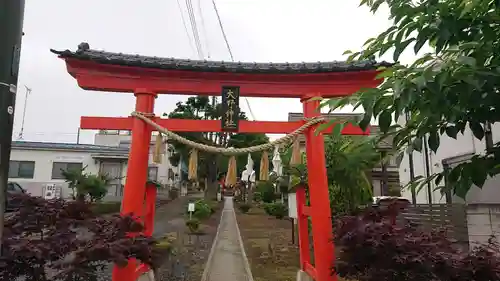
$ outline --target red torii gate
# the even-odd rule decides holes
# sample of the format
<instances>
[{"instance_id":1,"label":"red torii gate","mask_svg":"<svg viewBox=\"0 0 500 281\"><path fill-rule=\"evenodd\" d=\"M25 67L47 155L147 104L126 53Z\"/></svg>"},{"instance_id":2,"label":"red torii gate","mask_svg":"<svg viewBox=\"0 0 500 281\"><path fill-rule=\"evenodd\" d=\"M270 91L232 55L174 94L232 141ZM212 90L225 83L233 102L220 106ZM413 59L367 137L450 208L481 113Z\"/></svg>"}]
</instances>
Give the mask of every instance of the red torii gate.
<instances>
[{"instance_id":1,"label":"red torii gate","mask_svg":"<svg viewBox=\"0 0 500 281\"><path fill-rule=\"evenodd\" d=\"M318 109L319 101L311 98L316 97L328 98L346 96L351 94L362 88L376 87L381 81L376 79L377 68L386 64L373 61L356 62L300 63L234 63L186 60L129 55L92 50L87 43L81 43L76 52L50 50L66 61L67 70L77 81L80 87L87 90L133 93L136 98L135 111L148 115L155 122L171 131L180 132L221 132L221 122L216 120L203 120L165 119L154 116L154 102L158 94L220 95L223 86L239 86L241 96L254 97L289 98L300 98L303 104L304 118L311 118L320 116ZM300 257L301 269L318 281L336 280L336 276L331 276L331 270L334 260L334 249L325 160L323 135L315 133L316 125L306 130L306 149L311 206L305 206L305 197L297 196ZM138 216L144 215L144 197L146 193L146 187L149 147L153 129L140 119L132 117L82 117L80 128L85 129L93 129L132 130L132 138L121 213L126 214L133 213ZM261 121L240 121L238 132L247 133L262 133L285 134L290 133L305 123L305 121L287 122ZM113 281L132 281L137 279L136 262L130 262L126 268L114 268ZM312 226L315 268L310 263L307 216L312 217ZM349 125L344 128L342 133L348 135L367 135L360 128ZM146 234L152 235L154 208L145 219Z\"/></svg>"}]
</instances>

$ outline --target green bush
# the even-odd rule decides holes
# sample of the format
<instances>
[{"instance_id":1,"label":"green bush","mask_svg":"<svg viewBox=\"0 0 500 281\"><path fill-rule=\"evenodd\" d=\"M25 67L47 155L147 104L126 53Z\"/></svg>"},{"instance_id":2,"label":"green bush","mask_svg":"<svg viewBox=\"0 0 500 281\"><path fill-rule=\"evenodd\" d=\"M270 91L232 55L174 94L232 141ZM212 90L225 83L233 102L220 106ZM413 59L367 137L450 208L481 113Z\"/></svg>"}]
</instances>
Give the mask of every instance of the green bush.
<instances>
[{"instance_id":1,"label":"green bush","mask_svg":"<svg viewBox=\"0 0 500 281\"><path fill-rule=\"evenodd\" d=\"M261 192L257 191L256 190L253 194L253 201L256 202L261 202L262 200L262 196Z\"/></svg>"},{"instance_id":2,"label":"green bush","mask_svg":"<svg viewBox=\"0 0 500 281\"><path fill-rule=\"evenodd\" d=\"M283 219L288 213L288 209L286 205L282 203L268 203L264 205L264 209L265 211L268 215L276 217L278 219Z\"/></svg>"},{"instance_id":3,"label":"green bush","mask_svg":"<svg viewBox=\"0 0 500 281\"><path fill-rule=\"evenodd\" d=\"M203 220L209 218L213 211L211 205L206 201L202 199L201 199L194 202L195 204L195 210L192 215L195 218L199 220ZM189 214L187 207L186 208L186 213Z\"/></svg>"},{"instance_id":4,"label":"green bush","mask_svg":"<svg viewBox=\"0 0 500 281\"><path fill-rule=\"evenodd\" d=\"M243 204L239 204L238 207L242 213L249 213L247 212L251 209L251 205L247 203L241 203Z\"/></svg>"},{"instance_id":5,"label":"green bush","mask_svg":"<svg viewBox=\"0 0 500 281\"><path fill-rule=\"evenodd\" d=\"M257 186L256 191L260 193L261 200L265 203L270 203L274 202L276 198L275 193L275 189L273 184L270 180L265 182L259 182Z\"/></svg>"},{"instance_id":6,"label":"green bush","mask_svg":"<svg viewBox=\"0 0 500 281\"><path fill-rule=\"evenodd\" d=\"M186 221L186 223L185 223L188 228L190 232L195 233L199 230L200 224L200 220L196 219L197 218L193 218L191 219Z\"/></svg>"},{"instance_id":7,"label":"green bush","mask_svg":"<svg viewBox=\"0 0 500 281\"><path fill-rule=\"evenodd\" d=\"M218 201L214 201L212 199L209 203L211 214L213 214L217 212L219 210L220 206Z\"/></svg>"},{"instance_id":8,"label":"green bush","mask_svg":"<svg viewBox=\"0 0 500 281\"><path fill-rule=\"evenodd\" d=\"M91 207L92 212L97 215L102 215L107 214L116 213L120 212L121 208L121 202L96 202L98 203L93 203Z\"/></svg>"}]
</instances>

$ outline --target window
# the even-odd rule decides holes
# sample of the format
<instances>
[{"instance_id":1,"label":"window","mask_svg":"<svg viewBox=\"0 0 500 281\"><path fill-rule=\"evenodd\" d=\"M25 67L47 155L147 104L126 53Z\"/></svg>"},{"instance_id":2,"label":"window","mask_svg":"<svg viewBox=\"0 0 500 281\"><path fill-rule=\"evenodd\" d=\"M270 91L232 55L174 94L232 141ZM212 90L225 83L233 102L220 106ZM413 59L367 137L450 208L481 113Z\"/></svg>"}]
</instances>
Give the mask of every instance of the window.
<instances>
[{"instance_id":1,"label":"window","mask_svg":"<svg viewBox=\"0 0 500 281\"><path fill-rule=\"evenodd\" d=\"M35 162L33 161L10 161L9 166L9 172L8 177L11 178L19 178L32 179L34 178L34 174Z\"/></svg>"},{"instance_id":2,"label":"window","mask_svg":"<svg viewBox=\"0 0 500 281\"><path fill-rule=\"evenodd\" d=\"M149 167L148 170L148 180L157 181L158 173L158 167Z\"/></svg>"},{"instance_id":3,"label":"window","mask_svg":"<svg viewBox=\"0 0 500 281\"><path fill-rule=\"evenodd\" d=\"M62 171L77 170L82 170L83 168L83 164L81 163L58 162L57 162L53 162L52 175L51 179L64 179L63 174L62 176Z\"/></svg>"}]
</instances>

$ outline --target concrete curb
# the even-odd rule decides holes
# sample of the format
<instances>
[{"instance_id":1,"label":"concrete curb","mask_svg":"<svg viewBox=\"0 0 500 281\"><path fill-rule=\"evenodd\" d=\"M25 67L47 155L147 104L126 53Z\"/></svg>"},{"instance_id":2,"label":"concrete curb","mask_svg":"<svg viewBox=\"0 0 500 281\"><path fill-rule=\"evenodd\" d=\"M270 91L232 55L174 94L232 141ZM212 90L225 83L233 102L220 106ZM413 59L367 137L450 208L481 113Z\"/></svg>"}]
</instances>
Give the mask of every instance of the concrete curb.
<instances>
[{"instance_id":1,"label":"concrete curb","mask_svg":"<svg viewBox=\"0 0 500 281\"><path fill-rule=\"evenodd\" d=\"M254 281L251 269L249 263L244 246L239 228L238 222L236 216L234 207L234 203L233 201L233 206L232 213L234 217L236 224L236 228L238 239L240 246L241 251L242 253L242 257L244 262L244 266L247 274L247 280L250 281Z\"/></svg>"},{"instance_id":2,"label":"concrete curb","mask_svg":"<svg viewBox=\"0 0 500 281\"><path fill-rule=\"evenodd\" d=\"M221 213L221 217L217 229L208 258L202 275L201 281L207 281L209 276L210 270L210 268L213 262L213 258L220 234L221 224L224 214L225 210L223 209Z\"/></svg>"}]
</instances>

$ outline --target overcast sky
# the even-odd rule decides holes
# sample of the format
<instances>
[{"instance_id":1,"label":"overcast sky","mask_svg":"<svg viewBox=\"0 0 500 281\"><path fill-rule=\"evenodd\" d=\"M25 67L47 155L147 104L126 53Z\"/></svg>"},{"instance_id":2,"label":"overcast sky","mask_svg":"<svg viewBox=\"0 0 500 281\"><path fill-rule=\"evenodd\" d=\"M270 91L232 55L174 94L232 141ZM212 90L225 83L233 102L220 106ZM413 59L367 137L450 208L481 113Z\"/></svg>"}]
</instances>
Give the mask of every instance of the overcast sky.
<instances>
[{"instance_id":1,"label":"overcast sky","mask_svg":"<svg viewBox=\"0 0 500 281\"><path fill-rule=\"evenodd\" d=\"M118 1L88 0L84 1L66 0L27 0L24 24L25 35L23 39L14 133L15 140L20 132L23 108L25 103L24 86L31 87L32 93L28 99L24 131L24 140L40 141L75 142L80 116L126 116L134 109L134 97L130 94L93 92L80 89L73 78L67 73L64 62L49 52L50 48L75 50L79 42L88 42L92 48L108 51L166 57L189 58L196 59L197 55L190 43L192 33L186 34L176 0L122 0ZM218 7L235 60L257 62L291 62L343 60L342 53L347 49L359 49L365 40L379 33L389 26L386 13L373 15L365 8L359 8L357 0L216 0ZM230 60L216 17L211 0L192 0L205 56L213 60ZM250 98L250 104L257 120L286 120L288 112L302 111L300 101L293 99L266 99ZM177 101L185 100L187 96L163 95L157 99L155 110L157 114L171 111ZM84 131L81 136L81 142L92 143L94 131ZM182 12L189 26L185 0L180 0ZM198 7L200 2L205 25L203 29ZM247 111L246 104L242 101L242 109Z\"/></svg>"}]
</instances>

